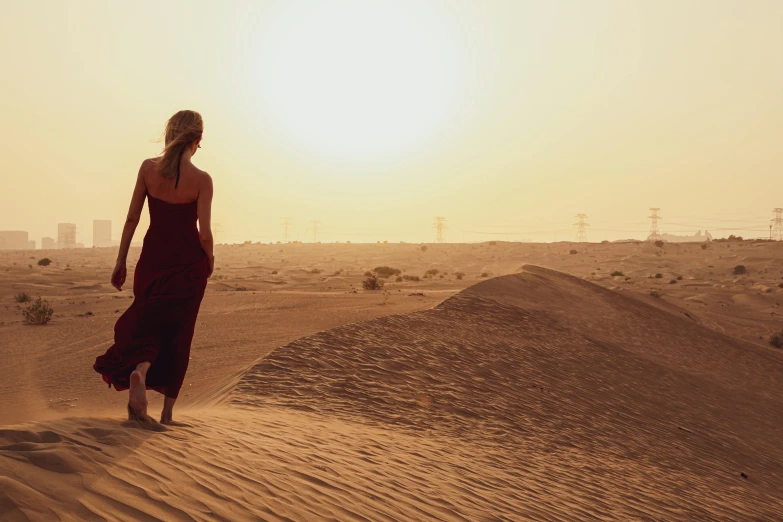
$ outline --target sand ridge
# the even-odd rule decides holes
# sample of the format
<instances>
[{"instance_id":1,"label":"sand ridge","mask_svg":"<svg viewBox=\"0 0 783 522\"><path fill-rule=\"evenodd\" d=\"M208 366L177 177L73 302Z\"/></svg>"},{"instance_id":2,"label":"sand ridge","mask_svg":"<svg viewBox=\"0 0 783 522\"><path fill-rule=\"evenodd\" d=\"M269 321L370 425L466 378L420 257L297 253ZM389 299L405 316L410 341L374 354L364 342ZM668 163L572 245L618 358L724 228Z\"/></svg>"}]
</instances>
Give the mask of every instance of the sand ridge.
<instances>
[{"instance_id":1,"label":"sand ridge","mask_svg":"<svg viewBox=\"0 0 783 522\"><path fill-rule=\"evenodd\" d=\"M74 519L321 520L774 520L783 509L783 451L776 442L783 419L783 353L723 335L689 316L680 306L640 294L612 290L551 270L528 265L521 272L479 282L432 308L345 325L291 341L231 378L211 395L222 407L195 407L185 415L191 426L157 434L126 428L107 418L77 418L4 428L0 433L0 478L4 483L0 512L5 519Z\"/></svg>"}]
</instances>

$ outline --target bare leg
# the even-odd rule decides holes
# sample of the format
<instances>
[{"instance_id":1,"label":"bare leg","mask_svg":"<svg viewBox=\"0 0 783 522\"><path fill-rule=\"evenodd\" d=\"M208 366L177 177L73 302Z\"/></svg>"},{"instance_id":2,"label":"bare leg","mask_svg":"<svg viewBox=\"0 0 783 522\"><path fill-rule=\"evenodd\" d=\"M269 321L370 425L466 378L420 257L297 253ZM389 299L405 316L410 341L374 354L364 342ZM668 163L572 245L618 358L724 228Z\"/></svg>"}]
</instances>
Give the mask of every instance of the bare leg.
<instances>
[{"instance_id":1,"label":"bare leg","mask_svg":"<svg viewBox=\"0 0 783 522\"><path fill-rule=\"evenodd\" d=\"M142 362L137 365L136 369L131 374L130 379L129 402L129 406L138 416L143 417L147 416L147 410L148 402L146 396L146 375L151 363L147 362Z\"/></svg>"},{"instance_id":2,"label":"bare leg","mask_svg":"<svg viewBox=\"0 0 783 522\"><path fill-rule=\"evenodd\" d=\"M177 398L172 398L165 396L163 408L161 414L161 418L160 422L163 424L173 424L173 408Z\"/></svg>"}]
</instances>

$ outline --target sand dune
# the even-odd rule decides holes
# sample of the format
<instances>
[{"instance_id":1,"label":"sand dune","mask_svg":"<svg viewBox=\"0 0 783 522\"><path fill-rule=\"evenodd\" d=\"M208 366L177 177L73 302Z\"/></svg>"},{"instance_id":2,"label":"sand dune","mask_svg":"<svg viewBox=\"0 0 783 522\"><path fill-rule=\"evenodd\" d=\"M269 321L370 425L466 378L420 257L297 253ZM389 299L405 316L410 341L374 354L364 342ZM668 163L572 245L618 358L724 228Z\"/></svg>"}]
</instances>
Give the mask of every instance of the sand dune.
<instances>
[{"instance_id":1,"label":"sand dune","mask_svg":"<svg viewBox=\"0 0 783 522\"><path fill-rule=\"evenodd\" d=\"M0 430L0 519L320 520L778 520L783 509L783 449L779 444L783 415L783 352L719 334L697 315L674 303L633 292L615 291L552 270L527 266L522 272L481 281L432 308L338 327L288 343L209 391L183 417L190 426L157 433L133 429L107 417L83 417L12 426Z\"/></svg>"}]
</instances>

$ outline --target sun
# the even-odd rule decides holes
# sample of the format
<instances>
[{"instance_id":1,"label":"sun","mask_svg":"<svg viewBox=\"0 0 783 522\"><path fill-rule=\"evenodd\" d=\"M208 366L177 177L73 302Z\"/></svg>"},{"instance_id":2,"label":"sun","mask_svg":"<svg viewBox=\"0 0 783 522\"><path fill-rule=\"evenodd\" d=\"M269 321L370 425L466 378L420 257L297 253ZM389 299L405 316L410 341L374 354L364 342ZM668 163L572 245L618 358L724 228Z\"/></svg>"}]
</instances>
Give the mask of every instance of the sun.
<instances>
[{"instance_id":1,"label":"sun","mask_svg":"<svg viewBox=\"0 0 783 522\"><path fill-rule=\"evenodd\" d=\"M423 3L344 0L325 2L290 2L270 20L263 38L259 82L265 115L275 120L286 138L311 151L337 158L364 160L399 154L409 149L424 146L427 139L442 130L447 120L455 115L460 87L459 54L453 33L444 18Z\"/></svg>"}]
</instances>

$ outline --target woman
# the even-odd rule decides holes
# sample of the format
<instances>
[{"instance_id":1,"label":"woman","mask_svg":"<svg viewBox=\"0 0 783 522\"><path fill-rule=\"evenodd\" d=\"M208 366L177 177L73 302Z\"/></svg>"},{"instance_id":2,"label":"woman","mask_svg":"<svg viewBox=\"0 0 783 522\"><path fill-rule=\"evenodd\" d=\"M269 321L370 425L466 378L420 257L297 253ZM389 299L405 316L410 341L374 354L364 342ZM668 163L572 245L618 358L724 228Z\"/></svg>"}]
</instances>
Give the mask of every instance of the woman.
<instances>
[{"instance_id":1,"label":"woman","mask_svg":"<svg viewBox=\"0 0 783 522\"><path fill-rule=\"evenodd\" d=\"M210 176L193 165L192 158L200 146L203 129L202 117L195 111L180 111L170 118L166 127L164 151L160 157L145 160L140 167L121 241L117 261L111 277L111 284L120 291L126 279L126 257L146 199L149 203L150 223L135 271L133 284L134 300L129 309L115 323L114 345L95 360L94 369L103 376L103 380L119 391L129 389L128 415L130 420L155 423L147 413L146 389L152 389L165 395L161 424L173 424L173 408L185 376L197 316L207 282L214 269L213 240L211 229L211 207L213 188Z\"/></svg>"}]
</instances>

